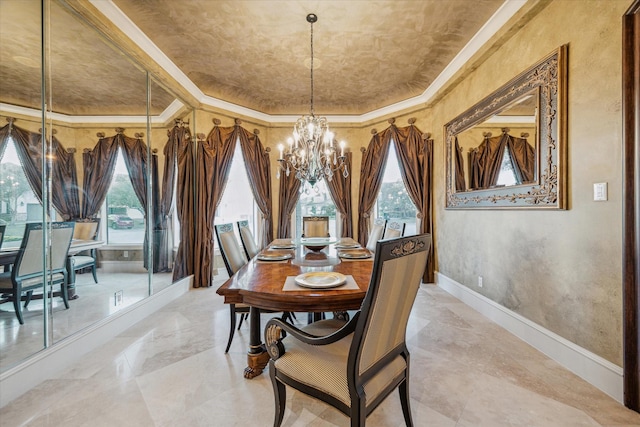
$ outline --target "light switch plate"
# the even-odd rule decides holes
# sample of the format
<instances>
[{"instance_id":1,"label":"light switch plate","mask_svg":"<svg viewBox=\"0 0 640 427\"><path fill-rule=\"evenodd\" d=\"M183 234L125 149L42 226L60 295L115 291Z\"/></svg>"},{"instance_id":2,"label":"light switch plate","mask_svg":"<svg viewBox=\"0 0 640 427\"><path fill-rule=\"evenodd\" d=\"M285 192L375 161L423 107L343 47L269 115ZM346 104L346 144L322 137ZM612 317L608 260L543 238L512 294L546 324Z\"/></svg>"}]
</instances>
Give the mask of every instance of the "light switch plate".
<instances>
[{"instance_id":1,"label":"light switch plate","mask_svg":"<svg viewBox=\"0 0 640 427\"><path fill-rule=\"evenodd\" d=\"M594 195L593 197L594 201L604 201L608 200L608 194L607 183L605 182L603 183L594 183Z\"/></svg>"}]
</instances>

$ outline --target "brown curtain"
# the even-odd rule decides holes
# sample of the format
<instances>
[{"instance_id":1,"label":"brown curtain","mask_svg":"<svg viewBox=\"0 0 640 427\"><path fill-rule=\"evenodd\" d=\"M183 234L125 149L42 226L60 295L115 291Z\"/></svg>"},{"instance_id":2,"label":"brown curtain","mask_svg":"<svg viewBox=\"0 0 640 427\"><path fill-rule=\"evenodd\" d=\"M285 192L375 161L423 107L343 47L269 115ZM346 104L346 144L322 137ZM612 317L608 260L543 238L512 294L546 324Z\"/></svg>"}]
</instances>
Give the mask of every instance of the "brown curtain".
<instances>
[{"instance_id":1,"label":"brown curtain","mask_svg":"<svg viewBox=\"0 0 640 427\"><path fill-rule=\"evenodd\" d=\"M388 155L388 150L392 135L388 128L380 134L374 134L362 158L359 191L358 216L358 242L364 247L366 247L369 231L369 218L377 198L380 188Z\"/></svg>"},{"instance_id":2,"label":"brown curtain","mask_svg":"<svg viewBox=\"0 0 640 427\"><path fill-rule=\"evenodd\" d=\"M291 221L291 215L296 205L300 195L299 191L301 186L301 181L296 177L294 172L292 172L288 175L284 172L281 171L279 182L279 208L278 229L277 238L292 238Z\"/></svg>"},{"instance_id":3,"label":"brown curtain","mask_svg":"<svg viewBox=\"0 0 640 427\"><path fill-rule=\"evenodd\" d=\"M336 210L341 214L341 237L353 237L352 205L351 200L351 174L348 174L346 178L342 175L344 170L340 169L337 174L331 181L327 180L327 186L332 199L336 206ZM350 152L345 153L346 158L345 163L347 170L352 171L352 153Z\"/></svg>"},{"instance_id":4,"label":"brown curtain","mask_svg":"<svg viewBox=\"0 0 640 427\"><path fill-rule=\"evenodd\" d=\"M248 177L255 200L262 215L261 222L261 227L262 233L258 244L261 249L273 240L273 228L272 197L269 154L265 150L257 134L250 133L243 128L239 128L239 138Z\"/></svg>"},{"instance_id":5,"label":"brown curtain","mask_svg":"<svg viewBox=\"0 0 640 427\"><path fill-rule=\"evenodd\" d=\"M402 128L398 128L392 125L390 129L393 134L393 138L399 162L401 175L409 196L416 207L418 212L419 225L418 234L430 233L433 240L432 217L431 213L432 207L432 174L433 152L433 140L422 136L421 132L413 125ZM423 278L424 283L434 283L433 247L432 243Z\"/></svg>"},{"instance_id":6,"label":"brown curtain","mask_svg":"<svg viewBox=\"0 0 640 427\"><path fill-rule=\"evenodd\" d=\"M195 270L194 252L195 244L195 180L194 149L187 129L183 132L177 132L169 137L170 145L174 148L165 148L165 169L163 177L163 194L173 188L173 184L169 184L166 162L171 161L166 157L174 149L177 168L176 205L177 214L180 225L180 239L173 272L173 282L193 274ZM163 211L166 207L165 196L163 198Z\"/></svg>"},{"instance_id":7,"label":"brown curtain","mask_svg":"<svg viewBox=\"0 0 640 427\"><path fill-rule=\"evenodd\" d=\"M466 186L464 174L464 165L462 149L459 145L457 137L455 137L455 185L456 191L466 191Z\"/></svg>"},{"instance_id":8,"label":"brown curtain","mask_svg":"<svg viewBox=\"0 0 640 427\"><path fill-rule=\"evenodd\" d=\"M77 176L74 154L66 151L56 138L52 136L50 169L46 168L49 176L56 185L52 187L51 201L55 209L65 221L76 219L80 216ZM28 181L34 193L42 204L42 135L19 128L11 121L0 130L0 157L4 153L9 137L13 138L18 156Z\"/></svg>"},{"instance_id":9,"label":"brown curtain","mask_svg":"<svg viewBox=\"0 0 640 427\"><path fill-rule=\"evenodd\" d=\"M85 149L83 155L83 162L84 174L83 185L82 218L94 218L99 212L100 208L104 202L110 185L113 178L119 144L119 134L113 136L100 138L93 150Z\"/></svg>"},{"instance_id":10,"label":"brown curtain","mask_svg":"<svg viewBox=\"0 0 640 427\"><path fill-rule=\"evenodd\" d=\"M223 128L216 125L209 134L206 140L198 145L196 168L197 195L196 200L196 216L194 246L194 287L210 287L212 283L214 252L214 225L215 211L220 201L227 181L236 142L238 137L238 126Z\"/></svg>"},{"instance_id":11,"label":"brown curtain","mask_svg":"<svg viewBox=\"0 0 640 427\"><path fill-rule=\"evenodd\" d=\"M507 145L514 169L514 171L518 184L520 184L534 181L535 177L535 150L528 142L525 138L519 138L508 135Z\"/></svg>"},{"instance_id":12,"label":"brown curtain","mask_svg":"<svg viewBox=\"0 0 640 427\"><path fill-rule=\"evenodd\" d=\"M505 147L509 138L509 134L503 133L502 135L494 137L486 137L477 150L470 153L470 184L471 188L489 188L496 185L500 172Z\"/></svg>"},{"instance_id":13,"label":"brown curtain","mask_svg":"<svg viewBox=\"0 0 640 427\"><path fill-rule=\"evenodd\" d=\"M158 208L154 212L154 220L153 224L154 234L154 249L153 272L164 272L171 271L171 252L173 248L169 217L172 211L174 192L176 185L176 179L177 159L179 150L191 147L191 133L189 127L179 120L168 132L168 139L163 149L164 159L162 186L161 192L157 192L160 188L158 180L158 164L152 168L153 179L154 199L159 202L153 205ZM157 156L153 158L157 161Z\"/></svg>"}]
</instances>

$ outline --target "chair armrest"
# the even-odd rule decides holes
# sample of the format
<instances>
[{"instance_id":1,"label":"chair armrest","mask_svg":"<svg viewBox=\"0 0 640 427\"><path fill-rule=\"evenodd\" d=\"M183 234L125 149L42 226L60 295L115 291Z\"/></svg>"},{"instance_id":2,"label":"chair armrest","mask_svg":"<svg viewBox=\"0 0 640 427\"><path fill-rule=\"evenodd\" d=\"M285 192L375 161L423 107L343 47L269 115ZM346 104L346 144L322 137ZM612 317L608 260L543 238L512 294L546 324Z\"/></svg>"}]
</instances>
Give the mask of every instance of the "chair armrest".
<instances>
[{"instance_id":1,"label":"chair armrest","mask_svg":"<svg viewBox=\"0 0 640 427\"><path fill-rule=\"evenodd\" d=\"M267 351L272 359L275 360L285 354L285 348L282 340L288 333L297 339L309 345L326 345L336 342L354 332L357 321L360 315L360 310L343 326L329 335L323 336L317 336L304 331L287 322L277 318L273 318L268 321L265 327L265 342Z\"/></svg>"}]
</instances>

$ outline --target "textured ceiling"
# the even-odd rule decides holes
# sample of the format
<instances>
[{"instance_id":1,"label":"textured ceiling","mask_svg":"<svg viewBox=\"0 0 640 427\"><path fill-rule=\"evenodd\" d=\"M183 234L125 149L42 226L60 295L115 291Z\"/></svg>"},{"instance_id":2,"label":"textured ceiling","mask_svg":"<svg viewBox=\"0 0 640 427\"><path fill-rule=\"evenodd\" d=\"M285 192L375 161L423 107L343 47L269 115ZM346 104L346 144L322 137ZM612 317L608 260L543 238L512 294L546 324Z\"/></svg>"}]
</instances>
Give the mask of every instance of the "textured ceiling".
<instances>
[{"instance_id":1,"label":"textured ceiling","mask_svg":"<svg viewBox=\"0 0 640 427\"><path fill-rule=\"evenodd\" d=\"M310 109L310 27L305 18L308 13L317 13L318 21L314 26L314 94L315 112L322 115L363 114L422 94L446 66L502 4L504 0L344 0L340 1L194 0L112 0L205 95L268 114L303 114ZM138 97L144 74L59 6L52 7L52 80L54 107L67 114L137 114L138 99L127 101L127 97ZM39 69L30 69L19 62L19 56L32 56L39 64L37 9L29 11L29 5L38 5L35 0L1 0L0 8L0 101L26 105L31 104ZM170 97L157 88L156 109L168 104Z\"/></svg>"}]
</instances>

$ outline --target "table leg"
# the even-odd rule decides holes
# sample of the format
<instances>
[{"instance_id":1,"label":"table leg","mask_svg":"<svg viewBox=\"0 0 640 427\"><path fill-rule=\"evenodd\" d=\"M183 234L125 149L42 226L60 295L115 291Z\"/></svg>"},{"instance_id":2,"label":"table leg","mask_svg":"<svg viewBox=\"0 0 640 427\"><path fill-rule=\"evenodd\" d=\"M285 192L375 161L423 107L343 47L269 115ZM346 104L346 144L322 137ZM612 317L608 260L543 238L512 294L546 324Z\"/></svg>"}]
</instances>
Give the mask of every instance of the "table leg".
<instances>
[{"instance_id":1,"label":"table leg","mask_svg":"<svg viewBox=\"0 0 640 427\"><path fill-rule=\"evenodd\" d=\"M248 379L254 378L262 373L269 360L269 356L261 339L260 310L254 307L251 307L249 316L250 328L250 348L247 357L248 366L244 369L244 377Z\"/></svg>"}]
</instances>

